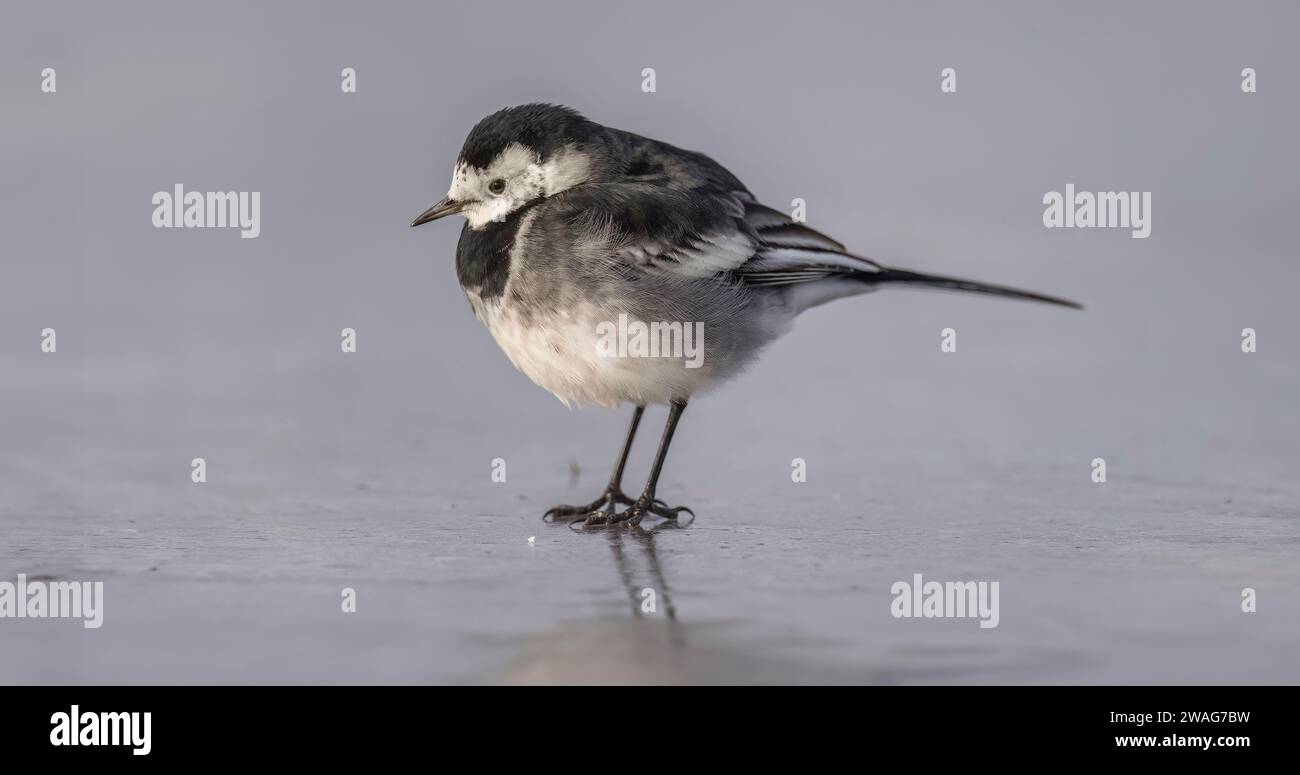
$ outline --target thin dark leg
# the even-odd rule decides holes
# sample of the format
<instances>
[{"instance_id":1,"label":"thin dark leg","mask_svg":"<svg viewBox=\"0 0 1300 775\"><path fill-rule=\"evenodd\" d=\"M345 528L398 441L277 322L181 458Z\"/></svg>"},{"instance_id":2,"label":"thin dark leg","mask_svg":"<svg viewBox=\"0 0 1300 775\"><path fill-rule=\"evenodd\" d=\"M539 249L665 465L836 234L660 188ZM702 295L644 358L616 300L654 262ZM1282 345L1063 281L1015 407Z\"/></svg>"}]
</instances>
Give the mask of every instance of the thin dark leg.
<instances>
[{"instance_id":1,"label":"thin dark leg","mask_svg":"<svg viewBox=\"0 0 1300 775\"><path fill-rule=\"evenodd\" d=\"M628 432L606 490L592 503L580 505L561 505L550 508L542 518L546 521L553 521L560 518L578 516L582 519L603 517L607 520L613 513L616 505L628 505L635 502L621 491L621 482L626 464L645 406L635 406Z\"/></svg>"},{"instance_id":2,"label":"thin dark leg","mask_svg":"<svg viewBox=\"0 0 1300 775\"><path fill-rule=\"evenodd\" d=\"M663 465L677 425L686 405L686 401L675 401L670 406L666 425L642 497L652 502Z\"/></svg>"},{"instance_id":3,"label":"thin dark leg","mask_svg":"<svg viewBox=\"0 0 1300 775\"><path fill-rule=\"evenodd\" d=\"M693 511L686 507L670 508L661 501L655 499L657 483L679 420L686 406L685 399L670 403L668 419L648 478L642 494L626 511L613 517L612 522L626 522L632 526L638 525L644 516L652 514L668 519L676 519L679 513L684 511L694 516Z\"/></svg>"},{"instance_id":4,"label":"thin dark leg","mask_svg":"<svg viewBox=\"0 0 1300 775\"><path fill-rule=\"evenodd\" d=\"M634 410L623 446L609 483L609 491L622 495L621 488L621 483L626 463L630 453L637 430L645 408L643 405L637 405Z\"/></svg>"}]
</instances>

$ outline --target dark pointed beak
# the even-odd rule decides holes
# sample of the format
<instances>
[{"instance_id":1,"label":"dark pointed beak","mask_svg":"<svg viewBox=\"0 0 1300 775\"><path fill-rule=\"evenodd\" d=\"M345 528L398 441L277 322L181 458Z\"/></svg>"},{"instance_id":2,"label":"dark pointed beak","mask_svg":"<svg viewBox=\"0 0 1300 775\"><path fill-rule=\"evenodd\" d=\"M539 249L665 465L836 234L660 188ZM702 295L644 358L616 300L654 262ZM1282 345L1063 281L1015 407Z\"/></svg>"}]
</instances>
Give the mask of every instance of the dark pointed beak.
<instances>
[{"instance_id":1,"label":"dark pointed beak","mask_svg":"<svg viewBox=\"0 0 1300 775\"><path fill-rule=\"evenodd\" d=\"M464 206L464 203L452 200L445 197L419 215L410 225L414 227L443 217L461 212Z\"/></svg>"}]
</instances>

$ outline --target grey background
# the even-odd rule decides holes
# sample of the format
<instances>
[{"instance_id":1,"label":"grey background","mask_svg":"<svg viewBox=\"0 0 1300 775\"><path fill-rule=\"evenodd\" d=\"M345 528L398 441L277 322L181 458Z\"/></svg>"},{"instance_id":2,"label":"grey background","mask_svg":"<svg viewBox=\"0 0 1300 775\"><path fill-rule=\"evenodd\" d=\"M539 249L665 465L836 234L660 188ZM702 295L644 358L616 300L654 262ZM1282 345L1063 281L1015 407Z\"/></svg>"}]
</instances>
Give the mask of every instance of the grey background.
<instances>
[{"instance_id":1,"label":"grey background","mask_svg":"<svg viewBox=\"0 0 1300 775\"><path fill-rule=\"evenodd\" d=\"M0 682L736 681L967 682L1297 682L1300 609L1295 209L1299 13L1293 4L769 3L4 3L0 27L0 232L0 580L24 573L106 581L105 627L95 632L68 621L0 620ZM810 224L887 263L1034 288L1085 301L1086 313L948 294L884 292L815 309L745 377L688 409L661 486L667 500L696 507L695 524L650 535L576 534L538 522L548 504L590 499L606 478L627 412L569 411L514 370L467 308L451 267L459 221L410 231L405 223L445 191L454 154L474 121L499 107L538 99L574 105L596 120L711 153L775 208L804 197ZM933 580L999 580L1002 625L890 618L889 584L918 572ZM1082 189L1153 191L1152 237L1134 241L1125 230L1045 230L1040 197L1070 182ZM235 230L153 229L151 195L181 182L189 189L261 191L262 236L242 241ZM649 414L628 480L639 487L663 410ZM662 590L657 615L633 614L641 587ZM958 94L939 93L939 68L958 68ZM939 329L958 329L958 354L939 353ZM339 352L339 329L358 329L359 353ZM58 69L58 94L39 92L41 67ZM189 460L207 458L209 482L191 485ZM358 590L358 613L339 613L340 588ZM1258 68L1259 94L1240 92L1240 70ZM1107 458L1109 482L1091 484L1089 460ZM39 332L57 328L58 354L40 354ZM358 93L340 93L340 69L358 69ZM1258 330L1259 352L1240 352L1241 328ZM791 458L808 460L808 483L790 482ZM1245 586L1259 591L1258 614L1238 609ZM642 67L656 67L658 93L641 93ZM508 482L490 482L494 457L508 461Z\"/></svg>"}]
</instances>

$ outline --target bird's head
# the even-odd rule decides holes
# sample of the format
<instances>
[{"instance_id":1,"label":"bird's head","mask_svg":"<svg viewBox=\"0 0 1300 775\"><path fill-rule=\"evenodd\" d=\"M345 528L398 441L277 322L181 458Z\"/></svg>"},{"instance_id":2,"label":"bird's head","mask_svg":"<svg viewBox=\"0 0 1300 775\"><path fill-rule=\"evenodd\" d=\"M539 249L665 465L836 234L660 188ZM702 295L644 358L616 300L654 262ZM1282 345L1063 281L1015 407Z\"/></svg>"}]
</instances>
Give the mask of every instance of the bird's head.
<instances>
[{"instance_id":1,"label":"bird's head","mask_svg":"<svg viewBox=\"0 0 1300 775\"><path fill-rule=\"evenodd\" d=\"M529 204L590 180L596 172L601 127L567 107L544 104L529 104L500 110L481 120L469 133L455 163L450 187L446 196L416 218L411 225L416 226L455 213L463 214L472 229L480 230Z\"/></svg>"}]
</instances>

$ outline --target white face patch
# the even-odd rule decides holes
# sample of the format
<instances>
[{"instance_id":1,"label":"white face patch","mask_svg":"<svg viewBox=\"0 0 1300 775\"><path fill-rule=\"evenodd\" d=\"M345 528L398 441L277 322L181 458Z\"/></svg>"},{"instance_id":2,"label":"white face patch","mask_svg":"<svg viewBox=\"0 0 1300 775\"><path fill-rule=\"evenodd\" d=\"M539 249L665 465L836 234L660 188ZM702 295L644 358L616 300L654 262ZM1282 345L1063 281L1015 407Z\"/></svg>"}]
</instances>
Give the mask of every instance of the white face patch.
<instances>
[{"instance_id":1,"label":"white face patch","mask_svg":"<svg viewBox=\"0 0 1300 775\"><path fill-rule=\"evenodd\" d=\"M562 191L584 181L589 167L586 156L578 151L566 150L542 165L540 155L522 144L510 143L484 170L460 162L455 169L447 197L453 200L466 203L462 211L472 229L481 230L492 222L504 221L507 216L535 199ZM493 183L504 186L500 193L492 193Z\"/></svg>"},{"instance_id":2,"label":"white face patch","mask_svg":"<svg viewBox=\"0 0 1300 775\"><path fill-rule=\"evenodd\" d=\"M546 195L549 196L568 189L587 181L591 171L590 158L584 153L571 148L567 148L541 166L543 187Z\"/></svg>"},{"instance_id":3,"label":"white face patch","mask_svg":"<svg viewBox=\"0 0 1300 775\"><path fill-rule=\"evenodd\" d=\"M539 155L519 143L511 143L484 170L462 163L457 165L448 194L449 199L467 203L462 211L473 229L480 230L493 221L501 221L518 208L542 195L542 172ZM498 193L492 192L494 182L505 187Z\"/></svg>"}]
</instances>

